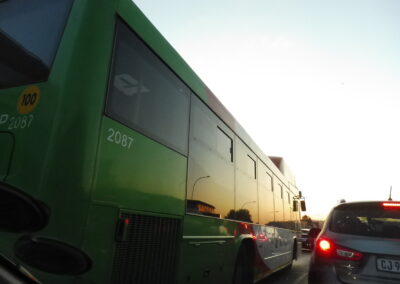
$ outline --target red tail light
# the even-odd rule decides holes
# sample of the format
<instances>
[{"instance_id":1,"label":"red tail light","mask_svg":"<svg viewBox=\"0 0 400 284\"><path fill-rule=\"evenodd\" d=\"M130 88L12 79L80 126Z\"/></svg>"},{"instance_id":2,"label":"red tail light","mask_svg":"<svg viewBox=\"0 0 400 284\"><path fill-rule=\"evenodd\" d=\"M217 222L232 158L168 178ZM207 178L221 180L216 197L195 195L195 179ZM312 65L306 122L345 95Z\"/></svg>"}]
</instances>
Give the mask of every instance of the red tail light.
<instances>
[{"instance_id":1,"label":"red tail light","mask_svg":"<svg viewBox=\"0 0 400 284\"><path fill-rule=\"evenodd\" d=\"M321 237L317 239L315 248L317 253L322 256L327 257L332 257L333 255L334 248L334 244L331 240L321 236Z\"/></svg>"},{"instance_id":2,"label":"red tail light","mask_svg":"<svg viewBox=\"0 0 400 284\"><path fill-rule=\"evenodd\" d=\"M321 236L316 242L316 253L321 256L324 257L341 259L351 261L358 261L362 259L363 258L363 254L361 252L340 246L336 244L331 240L323 236Z\"/></svg>"},{"instance_id":3,"label":"red tail light","mask_svg":"<svg viewBox=\"0 0 400 284\"><path fill-rule=\"evenodd\" d=\"M396 208L400 209L400 202L383 202L382 205L385 208L395 209Z\"/></svg>"},{"instance_id":4,"label":"red tail light","mask_svg":"<svg viewBox=\"0 0 400 284\"><path fill-rule=\"evenodd\" d=\"M319 248L323 251L327 252L331 250L332 249L332 245L330 241L324 239L319 242Z\"/></svg>"}]
</instances>

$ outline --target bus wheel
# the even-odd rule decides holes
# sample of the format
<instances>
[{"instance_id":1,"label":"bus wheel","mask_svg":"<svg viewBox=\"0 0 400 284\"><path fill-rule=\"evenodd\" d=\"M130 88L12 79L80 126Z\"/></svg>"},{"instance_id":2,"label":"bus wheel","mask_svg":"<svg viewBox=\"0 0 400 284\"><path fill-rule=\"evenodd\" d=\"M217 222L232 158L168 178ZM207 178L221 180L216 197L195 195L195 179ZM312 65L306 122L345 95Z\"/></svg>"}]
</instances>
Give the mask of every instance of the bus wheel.
<instances>
[{"instance_id":1,"label":"bus wheel","mask_svg":"<svg viewBox=\"0 0 400 284\"><path fill-rule=\"evenodd\" d=\"M245 245L241 245L236 261L235 265L233 281L233 284L252 284L253 282L253 273L252 269L253 265L253 260L249 251L246 247Z\"/></svg>"}]
</instances>

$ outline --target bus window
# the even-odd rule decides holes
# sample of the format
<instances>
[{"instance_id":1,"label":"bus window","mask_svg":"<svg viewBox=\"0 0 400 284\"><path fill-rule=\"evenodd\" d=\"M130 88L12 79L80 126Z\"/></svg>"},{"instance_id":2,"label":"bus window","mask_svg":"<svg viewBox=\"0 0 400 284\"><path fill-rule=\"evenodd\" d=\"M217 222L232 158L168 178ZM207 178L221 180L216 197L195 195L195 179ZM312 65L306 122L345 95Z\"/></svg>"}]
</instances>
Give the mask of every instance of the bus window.
<instances>
[{"instance_id":1,"label":"bus window","mask_svg":"<svg viewBox=\"0 0 400 284\"><path fill-rule=\"evenodd\" d=\"M243 142L238 139L236 141L236 173L235 177L236 185L236 198L235 209L240 218L235 218L240 220L249 222L258 223L258 204L257 181L255 175L256 166L255 161L251 156L251 152Z\"/></svg>"},{"instance_id":2,"label":"bus window","mask_svg":"<svg viewBox=\"0 0 400 284\"><path fill-rule=\"evenodd\" d=\"M278 227L282 227L283 226L284 218L284 207L283 192L282 185L275 179L274 186L275 196L274 194L275 200L274 198L275 210L275 222Z\"/></svg>"},{"instance_id":3,"label":"bus window","mask_svg":"<svg viewBox=\"0 0 400 284\"><path fill-rule=\"evenodd\" d=\"M217 148L222 157L228 161L233 162L233 141L224 131L219 128L218 127L217 136Z\"/></svg>"},{"instance_id":4,"label":"bus window","mask_svg":"<svg viewBox=\"0 0 400 284\"><path fill-rule=\"evenodd\" d=\"M119 20L117 27L115 48L106 108L106 114L116 120L185 155L187 154L190 91L172 71L123 23Z\"/></svg>"},{"instance_id":5,"label":"bus window","mask_svg":"<svg viewBox=\"0 0 400 284\"><path fill-rule=\"evenodd\" d=\"M233 151L233 135L227 127L194 95L192 95L191 129L190 136L190 148L188 166L187 207L187 212L220 218L228 217L228 213L234 206L234 167L230 156Z\"/></svg>"},{"instance_id":6,"label":"bus window","mask_svg":"<svg viewBox=\"0 0 400 284\"><path fill-rule=\"evenodd\" d=\"M274 204L272 186L272 178L270 174L266 171L266 167L261 163L259 163L260 167L258 178L258 185L259 191L258 189L259 199L259 214L260 224L267 225L273 225L274 219Z\"/></svg>"},{"instance_id":7,"label":"bus window","mask_svg":"<svg viewBox=\"0 0 400 284\"><path fill-rule=\"evenodd\" d=\"M291 229L292 227L292 216L291 209L290 196L290 192L289 194L288 189L285 185L284 187L285 189L284 200L284 217L285 219L284 228Z\"/></svg>"},{"instance_id":8,"label":"bus window","mask_svg":"<svg viewBox=\"0 0 400 284\"><path fill-rule=\"evenodd\" d=\"M248 155L247 154L248 159L247 160L247 174L251 177L255 179L256 179L256 163L254 159Z\"/></svg>"},{"instance_id":9,"label":"bus window","mask_svg":"<svg viewBox=\"0 0 400 284\"><path fill-rule=\"evenodd\" d=\"M1 48L0 57L0 88L11 87L46 80L49 74L65 25L70 10L72 5L73 0L37 0L33 1L15 0L10 1L0 1L0 44Z\"/></svg>"}]
</instances>

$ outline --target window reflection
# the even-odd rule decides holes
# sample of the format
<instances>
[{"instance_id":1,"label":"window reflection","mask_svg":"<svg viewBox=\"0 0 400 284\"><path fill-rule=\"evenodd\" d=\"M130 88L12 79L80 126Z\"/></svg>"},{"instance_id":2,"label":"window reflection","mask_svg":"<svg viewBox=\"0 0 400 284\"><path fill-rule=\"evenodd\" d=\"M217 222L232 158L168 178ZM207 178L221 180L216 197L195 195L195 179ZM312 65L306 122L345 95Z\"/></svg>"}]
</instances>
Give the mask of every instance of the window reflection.
<instances>
[{"instance_id":1,"label":"window reflection","mask_svg":"<svg viewBox=\"0 0 400 284\"><path fill-rule=\"evenodd\" d=\"M224 217L228 219L243 221L246 222L253 222L253 220L249 210L247 209L241 209L237 210L231 209L228 214L228 215Z\"/></svg>"},{"instance_id":2,"label":"window reflection","mask_svg":"<svg viewBox=\"0 0 400 284\"><path fill-rule=\"evenodd\" d=\"M274 206L275 220L275 224L279 226L283 226L280 224L283 224L284 220L284 206L282 196L283 198L283 191L281 183L275 178L274 179L274 190L276 194L274 196L274 200L275 208Z\"/></svg>"},{"instance_id":3,"label":"window reflection","mask_svg":"<svg viewBox=\"0 0 400 284\"><path fill-rule=\"evenodd\" d=\"M259 188L258 192L259 196L259 212L260 224L267 225L272 225L274 221L274 201L273 190L272 177L267 171L267 167L260 163L259 164L258 186Z\"/></svg>"},{"instance_id":4,"label":"window reflection","mask_svg":"<svg viewBox=\"0 0 400 284\"><path fill-rule=\"evenodd\" d=\"M235 177L236 183L236 202L235 206L236 212L236 219L240 217L244 219L239 219L242 221L258 223L258 203L257 184L255 171L256 169L256 165L255 158L250 150L241 140L237 139L236 142L236 169L235 167L236 173ZM242 215L244 210L248 210L248 215ZM239 211L242 214L238 215Z\"/></svg>"},{"instance_id":5,"label":"window reflection","mask_svg":"<svg viewBox=\"0 0 400 284\"><path fill-rule=\"evenodd\" d=\"M218 152L222 157L228 161L233 162L233 140L222 130L218 127L217 136L217 148Z\"/></svg>"},{"instance_id":6,"label":"window reflection","mask_svg":"<svg viewBox=\"0 0 400 284\"><path fill-rule=\"evenodd\" d=\"M293 230L295 217L291 203L291 193L286 183L278 178L236 135L202 102L192 93L191 115L189 141L188 173L187 194L187 212L209 216L284 228Z\"/></svg>"},{"instance_id":7,"label":"window reflection","mask_svg":"<svg viewBox=\"0 0 400 284\"><path fill-rule=\"evenodd\" d=\"M234 169L232 156L233 150L233 134L196 96L192 95L191 124L189 144L188 178L187 193L187 212L216 217L220 217L224 218L234 206Z\"/></svg>"},{"instance_id":8,"label":"window reflection","mask_svg":"<svg viewBox=\"0 0 400 284\"><path fill-rule=\"evenodd\" d=\"M210 204L197 200L188 200L187 203L187 209L188 211L193 213L197 213L210 216L219 218L221 217L220 214L217 213L214 206Z\"/></svg>"}]
</instances>

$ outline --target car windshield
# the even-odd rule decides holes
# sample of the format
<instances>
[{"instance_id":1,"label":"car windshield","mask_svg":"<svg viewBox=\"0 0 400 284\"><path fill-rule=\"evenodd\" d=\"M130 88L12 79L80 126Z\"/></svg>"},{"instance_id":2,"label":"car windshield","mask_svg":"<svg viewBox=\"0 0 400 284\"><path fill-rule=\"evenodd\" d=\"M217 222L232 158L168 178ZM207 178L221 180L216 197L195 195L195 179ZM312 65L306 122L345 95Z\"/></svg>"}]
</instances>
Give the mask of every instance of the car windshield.
<instances>
[{"instance_id":1,"label":"car windshield","mask_svg":"<svg viewBox=\"0 0 400 284\"><path fill-rule=\"evenodd\" d=\"M0 88L4 88L9 87L46 80L49 74L51 67L73 0L60 0L56 1L48 0L37 0L33 1L23 0L15 0L11 1L0 1L0 44L1 48L0 57Z\"/></svg>"},{"instance_id":2,"label":"car windshield","mask_svg":"<svg viewBox=\"0 0 400 284\"><path fill-rule=\"evenodd\" d=\"M330 226L331 231L339 233L366 236L388 238L400 238L400 207L383 206L383 203L358 203L356 204L345 204L338 207L333 211Z\"/></svg>"}]
</instances>

